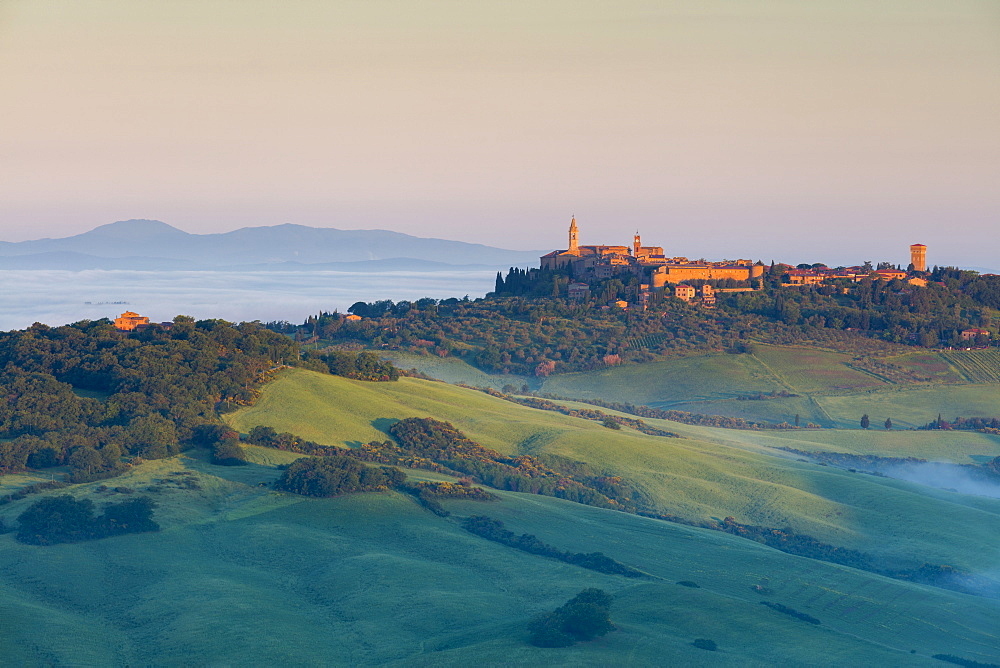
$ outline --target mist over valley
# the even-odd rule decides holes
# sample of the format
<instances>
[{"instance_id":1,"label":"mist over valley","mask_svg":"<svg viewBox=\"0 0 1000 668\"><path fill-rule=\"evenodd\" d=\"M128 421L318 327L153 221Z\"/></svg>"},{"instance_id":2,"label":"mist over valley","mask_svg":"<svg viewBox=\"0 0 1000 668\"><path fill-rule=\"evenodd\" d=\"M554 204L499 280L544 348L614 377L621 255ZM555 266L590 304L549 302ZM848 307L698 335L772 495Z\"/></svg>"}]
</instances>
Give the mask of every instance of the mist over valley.
<instances>
[{"instance_id":1,"label":"mist over valley","mask_svg":"<svg viewBox=\"0 0 1000 668\"><path fill-rule=\"evenodd\" d=\"M284 320L299 322L321 311L344 313L354 302L384 299L398 301L424 298L481 297L493 287L496 271L487 270L407 271L384 271L376 273L328 271L246 271L234 269L229 271L51 270L0 270L0 279L5 286L0 295L0 329L21 329L38 322L55 326L82 320L112 319L125 310L143 313L155 321L171 320L175 315L189 315L198 319L221 318L235 322Z\"/></svg>"}]
</instances>

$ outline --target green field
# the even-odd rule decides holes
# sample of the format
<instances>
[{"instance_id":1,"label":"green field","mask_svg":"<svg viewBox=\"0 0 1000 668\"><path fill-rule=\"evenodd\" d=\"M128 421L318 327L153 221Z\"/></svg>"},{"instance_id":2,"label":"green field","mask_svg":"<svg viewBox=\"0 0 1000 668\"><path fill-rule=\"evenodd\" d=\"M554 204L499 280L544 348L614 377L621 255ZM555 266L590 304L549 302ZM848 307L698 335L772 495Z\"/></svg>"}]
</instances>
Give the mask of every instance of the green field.
<instances>
[{"instance_id":1,"label":"green field","mask_svg":"<svg viewBox=\"0 0 1000 668\"><path fill-rule=\"evenodd\" d=\"M546 378L541 392L578 398L594 398L667 407L683 407L679 404L707 400L735 400L740 396L788 390L788 386L754 356L741 355L712 354L644 364L618 367L592 372L554 375Z\"/></svg>"},{"instance_id":2,"label":"green field","mask_svg":"<svg viewBox=\"0 0 1000 668\"><path fill-rule=\"evenodd\" d=\"M943 382L947 383L962 382L964 379L940 352L914 352L886 358L886 362L899 366L906 370L911 371L921 377L929 378L933 382Z\"/></svg>"},{"instance_id":3,"label":"green field","mask_svg":"<svg viewBox=\"0 0 1000 668\"><path fill-rule=\"evenodd\" d=\"M964 379L974 383L1000 383L1000 350L994 349L967 351L950 351L941 353L941 357L953 366Z\"/></svg>"},{"instance_id":4,"label":"green field","mask_svg":"<svg viewBox=\"0 0 1000 668\"><path fill-rule=\"evenodd\" d=\"M414 368L430 377L454 384L465 384L475 387L487 387L499 390L508 385L518 388L525 384L536 390L541 384L537 378L512 374L490 374L475 367L456 357L447 357L443 358L430 354L421 355L397 351L377 351L380 357L390 361L399 368L408 370Z\"/></svg>"},{"instance_id":5,"label":"green field","mask_svg":"<svg viewBox=\"0 0 1000 668\"><path fill-rule=\"evenodd\" d=\"M436 517L402 496L390 492L317 500L272 492L256 485L278 475L272 466L257 464L239 469L212 467L199 458L180 457L145 464L116 482L141 492L154 486L162 532L50 547L26 546L0 535L1 643L7 665L585 665L589 666L714 665L941 665L928 657L944 651L982 662L1000 659L996 601L905 583L781 553L736 537L535 496L503 492L495 503L445 502L458 515L485 513L567 550L604 552L650 574L642 581L604 575L501 546L463 532L453 520ZM619 629L603 639L563 649L539 649L527 645L525 627L532 616L552 609L586 587L600 587L616 595L611 614ZM821 619L816 627L761 606L766 598ZM163 483L182 471L195 471L201 490L180 490ZM77 496L109 500L93 483L72 488ZM695 638L714 639L720 650L712 654L691 646ZM22 509L27 500L0 509L8 519ZM696 581L698 589L677 586L678 580ZM254 448L254 458L272 456Z\"/></svg>"},{"instance_id":6,"label":"green field","mask_svg":"<svg viewBox=\"0 0 1000 668\"><path fill-rule=\"evenodd\" d=\"M443 501L457 517L483 513L567 551L603 553L649 575L639 580L607 575L518 551L469 534L454 519L435 516L404 495L388 492L319 500L275 492L269 486L296 454L247 446L250 466L214 467L202 451L142 464L117 479L59 489L103 504L144 493L154 497L163 531L46 548L19 544L11 534L0 535L0 652L7 665L507 665L628 666L677 665L941 666L931 656L942 652L981 662L1000 663L1000 601L882 577L872 573L787 554L735 536L538 496L500 491L498 502ZM794 407L850 429L742 431L648 419L649 424L681 435L667 439L525 406L445 383L406 378L394 383L368 383L297 369L279 372L256 403L225 417L240 432L263 424L325 444L347 446L385 439L393 421L411 416L447 420L482 444L508 454L562 455L621 476L643 492L651 509L696 520L733 516L739 522L796 530L836 545L861 550L903 567L942 563L996 580L999 569L1000 501L818 465L778 449L833 451L978 463L1000 455L1000 437L976 433L856 429L860 409L880 428L883 413L904 427L945 415L997 414L1000 385L892 384L846 366L845 355L763 347L751 355L712 355L546 379L544 392L668 406L734 407L753 417ZM614 593L612 616L619 630L601 639L562 650L528 646L526 625L533 616L553 609L587 586ZM777 602L822 620L815 626L764 607L761 600ZM10 526L37 495L0 506L0 518ZM47 478L30 474L0 477L3 493ZM737 396L784 390L803 396L747 402ZM443 360L437 371L469 379L471 366ZM718 653L691 645L697 637L715 640ZM426 471L407 471L412 479L448 479ZM195 489L177 483L191 474L198 483Z\"/></svg>"},{"instance_id":7,"label":"green field","mask_svg":"<svg viewBox=\"0 0 1000 668\"><path fill-rule=\"evenodd\" d=\"M993 360L1000 360L1000 351L953 351L945 353L915 353L887 359L891 363L941 382L896 384L849 366L852 360L849 355L798 347L758 345L753 355L716 354L582 373L558 375L547 378L540 391L559 396L586 399L598 399L779 423L794 423L797 415L802 426L809 422L832 428L859 429L861 415L868 414L873 427L880 428L888 417L896 428L911 428L926 425L940 414L946 418L1000 415L1000 382L988 381L994 371L1000 378L1000 366ZM760 400L740 400L749 396L783 391L799 396L770 397Z\"/></svg>"},{"instance_id":8,"label":"green field","mask_svg":"<svg viewBox=\"0 0 1000 668\"><path fill-rule=\"evenodd\" d=\"M594 464L637 484L657 510L696 520L732 516L743 522L776 527L787 526L829 542L904 560L921 559L979 569L987 566L992 558L990 533L985 526L1000 532L1000 501L970 502L960 496L942 503L939 492L930 493L906 483L801 463L767 447L776 445L806 450L820 449L808 439L823 433L854 435L855 431L781 433L711 429L650 420L652 424L683 433L686 438L672 439L644 435L629 429L613 432L594 422L524 407L471 390L421 380L403 379L398 383L362 383L295 369L284 373L271 383L255 406L243 409L228 418L233 426L245 432L257 425L266 425L330 445L351 445L388 438L385 431L396 418L433 416L453 423L475 440L506 453L557 454ZM970 435L977 446L961 452L963 456L1000 456L1000 438ZM985 531L966 536L966 526L983 526ZM940 454L945 455L953 442L946 440ZM904 433L899 431L897 443L905 443ZM842 445L826 449L848 449Z\"/></svg>"},{"instance_id":9,"label":"green field","mask_svg":"<svg viewBox=\"0 0 1000 668\"><path fill-rule=\"evenodd\" d=\"M645 418L648 424L692 439L747 448L755 448L759 451L774 454L770 449L790 446L805 451L829 451L902 458L911 457L962 464L982 463L1000 453L1000 436L968 431L885 430L880 428L868 429L737 430L690 425L664 420ZM561 404L580 409L594 409L593 405L580 402L560 401ZM608 413L630 417L635 416L606 409L601 409Z\"/></svg>"},{"instance_id":10,"label":"green field","mask_svg":"<svg viewBox=\"0 0 1000 668\"><path fill-rule=\"evenodd\" d=\"M816 394L794 398L776 398L759 401L704 401L672 406L677 409L700 413L731 416L776 423L785 422L793 423L797 413L802 424L813 422L822 426L844 429L860 429L860 417L869 414L872 428L882 428L886 418L890 418L896 430L921 427L935 420L939 414L949 421L957 417L987 417L1000 416L1000 384L889 386L879 390L838 394Z\"/></svg>"}]
</instances>

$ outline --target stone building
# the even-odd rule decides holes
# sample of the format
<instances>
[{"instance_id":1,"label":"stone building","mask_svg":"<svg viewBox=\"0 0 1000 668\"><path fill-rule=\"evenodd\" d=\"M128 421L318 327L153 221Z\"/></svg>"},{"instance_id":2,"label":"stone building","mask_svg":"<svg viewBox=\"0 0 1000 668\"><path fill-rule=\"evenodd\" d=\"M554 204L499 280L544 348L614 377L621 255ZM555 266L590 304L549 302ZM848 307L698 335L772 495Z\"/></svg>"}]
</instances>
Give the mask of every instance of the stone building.
<instances>
[{"instance_id":1,"label":"stone building","mask_svg":"<svg viewBox=\"0 0 1000 668\"><path fill-rule=\"evenodd\" d=\"M689 301L696 296L696 289L690 285L679 284L674 287L674 296L684 301Z\"/></svg>"},{"instance_id":2,"label":"stone building","mask_svg":"<svg viewBox=\"0 0 1000 668\"><path fill-rule=\"evenodd\" d=\"M143 326L148 326L150 321L149 317L141 316L134 312L126 311L114 320L114 326L121 331L132 331Z\"/></svg>"},{"instance_id":3,"label":"stone building","mask_svg":"<svg viewBox=\"0 0 1000 668\"><path fill-rule=\"evenodd\" d=\"M542 270L570 269L574 278L600 280L623 274L637 275L654 290L663 290L666 284L677 284L690 281L732 279L739 281L747 281L761 277L764 272L764 265L746 260L726 261L722 262L692 261L684 257L667 257L662 246L643 246L639 233L634 234L632 246L604 245L579 245L579 229L574 215L570 223L567 249L553 251L540 258L540 266Z\"/></svg>"}]
</instances>

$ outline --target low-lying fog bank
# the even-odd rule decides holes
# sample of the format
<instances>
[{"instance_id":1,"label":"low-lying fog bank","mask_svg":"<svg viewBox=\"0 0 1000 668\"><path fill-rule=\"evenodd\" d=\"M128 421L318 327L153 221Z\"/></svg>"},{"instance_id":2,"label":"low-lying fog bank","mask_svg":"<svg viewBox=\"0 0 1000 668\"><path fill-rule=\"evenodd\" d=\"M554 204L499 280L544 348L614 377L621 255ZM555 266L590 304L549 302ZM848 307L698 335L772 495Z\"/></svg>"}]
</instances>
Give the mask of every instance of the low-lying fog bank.
<instances>
[{"instance_id":1,"label":"low-lying fog bank","mask_svg":"<svg viewBox=\"0 0 1000 668\"><path fill-rule=\"evenodd\" d=\"M423 298L480 297L494 288L496 271L451 271L363 273L330 271L312 272L286 272L272 271L250 272L93 270L76 272L57 270L16 271L0 269L0 280L5 288L0 293L0 330L23 329L36 321L55 326L87 319L113 318L125 310L135 311L156 321L166 321L181 313L198 318L220 318L232 321L252 320L301 322L319 311L345 310L354 302L387 299L397 301Z\"/></svg>"}]
</instances>

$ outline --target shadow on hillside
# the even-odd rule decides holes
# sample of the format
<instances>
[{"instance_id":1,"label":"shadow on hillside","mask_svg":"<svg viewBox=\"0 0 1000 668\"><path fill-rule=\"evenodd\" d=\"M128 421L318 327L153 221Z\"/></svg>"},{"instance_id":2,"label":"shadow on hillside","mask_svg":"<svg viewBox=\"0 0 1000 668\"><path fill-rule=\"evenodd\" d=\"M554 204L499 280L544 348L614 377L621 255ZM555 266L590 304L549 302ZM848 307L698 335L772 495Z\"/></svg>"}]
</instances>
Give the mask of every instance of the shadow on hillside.
<instances>
[{"instance_id":1,"label":"shadow on hillside","mask_svg":"<svg viewBox=\"0 0 1000 668\"><path fill-rule=\"evenodd\" d=\"M275 467L251 462L241 466L224 466L211 464L209 450L190 451L181 457L186 467L197 472L230 481L252 486L271 486L283 471Z\"/></svg>"},{"instance_id":2,"label":"shadow on hillside","mask_svg":"<svg viewBox=\"0 0 1000 668\"><path fill-rule=\"evenodd\" d=\"M393 425L400 421L400 420L393 418L377 418L370 423L376 429L388 435L390 434L390 430Z\"/></svg>"}]
</instances>

